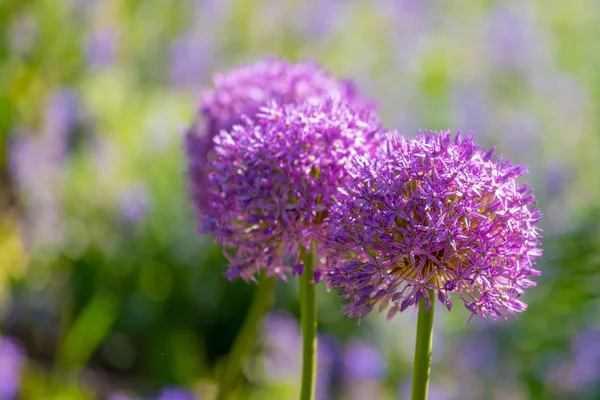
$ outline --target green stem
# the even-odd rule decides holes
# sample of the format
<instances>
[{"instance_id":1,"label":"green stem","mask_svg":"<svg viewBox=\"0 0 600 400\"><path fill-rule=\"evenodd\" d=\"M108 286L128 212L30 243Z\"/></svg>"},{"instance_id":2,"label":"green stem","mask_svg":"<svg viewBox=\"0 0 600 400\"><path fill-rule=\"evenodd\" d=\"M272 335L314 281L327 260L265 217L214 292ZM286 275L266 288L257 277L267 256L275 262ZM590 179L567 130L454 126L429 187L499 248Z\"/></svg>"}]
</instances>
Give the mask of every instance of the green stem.
<instances>
[{"instance_id":1,"label":"green stem","mask_svg":"<svg viewBox=\"0 0 600 400\"><path fill-rule=\"evenodd\" d=\"M412 400L426 400L427 398L430 375L432 346L434 309L435 295L433 290L429 290L429 294L431 301L430 309L427 311L425 305L427 298L422 298L418 306L418 317L416 337L414 364L412 387Z\"/></svg>"},{"instance_id":2,"label":"green stem","mask_svg":"<svg viewBox=\"0 0 600 400\"><path fill-rule=\"evenodd\" d=\"M308 252L304 258L304 271L300 278L301 327L302 333L302 380L301 385L300 400L313 400L315 395L316 365L316 358L317 340L316 336L317 328L316 284L310 282L314 279L314 269L317 263L313 243L311 252Z\"/></svg>"},{"instance_id":3,"label":"green stem","mask_svg":"<svg viewBox=\"0 0 600 400\"><path fill-rule=\"evenodd\" d=\"M260 279L253 296L252 303L242 326L225 361L225 365L220 375L218 391L216 400L227 400L237 384L241 374L243 363L247 355L251 350L256 338L259 327L265 315L269 310L272 302L276 281L275 277L267 277L263 275Z\"/></svg>"}]
</instances>

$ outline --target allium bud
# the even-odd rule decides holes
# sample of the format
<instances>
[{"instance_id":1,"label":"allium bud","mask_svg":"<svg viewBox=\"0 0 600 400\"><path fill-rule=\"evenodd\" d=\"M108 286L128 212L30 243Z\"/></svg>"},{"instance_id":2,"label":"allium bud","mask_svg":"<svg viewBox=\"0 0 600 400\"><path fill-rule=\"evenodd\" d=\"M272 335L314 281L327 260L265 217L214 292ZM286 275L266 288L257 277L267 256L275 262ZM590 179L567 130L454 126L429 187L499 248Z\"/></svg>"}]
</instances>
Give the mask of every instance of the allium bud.
<instances>
[{"instance_id":1,"label":"allium bud","mask_svg":"<svg viewBox=\"0 0 600 400\"><path fill-rule=\"evenodd\" d=\"M330 215L329 237L333 266L325 278L331 286L337 288L348 302L344 310L351 316L362 317L377 307L380 312L389 307L389 318L426 298L429 305L437 299L429 297L429 289L433 289L438 300L451 310L454 292L473 315L502 317L522 311L527 307L518 299L525 288L536 285L528 278L541 273L533 268L535 259L541 255L537 223L541 218L528 185L518 183L516 179L526 173L526 168L493 156L493 150L485 151L474 144L471 133L464 139L459 131L453 139L450 132L420 132L416 139L409 140L390 133L388 142L376 156L358 158L349 169L353 182L343 189L343 196Z\"/></svg>"},{"instance_id":2,"label":"allium bud","mask_svg":"<svg viewBox=\"0 0 600 400\"><path fill-rule=\"evenodd\" d=\"M277 275L284 278L289 271L300 275L304 269L299 255L300 248L309 249L311 240L321 240L329 210L338 192L338 186L345 184L347 177L346 166L357 155L364 155L374 151L381 140L379 119L371 110L357 110L339 99L329 99L321 101L308 100L300 104L279 105L274 102L260 111L254 119L244 118L244 122L228 131L222 131L215 139L216 159L211 162L208 188L211 192L210 212L206 213L204 231L215 236L217 244L222 245L230 262L228 277L250 279L262 269L266 269L268 275ZM322 252L319 244L316 252Z\"/></svg>"}]
</instances>

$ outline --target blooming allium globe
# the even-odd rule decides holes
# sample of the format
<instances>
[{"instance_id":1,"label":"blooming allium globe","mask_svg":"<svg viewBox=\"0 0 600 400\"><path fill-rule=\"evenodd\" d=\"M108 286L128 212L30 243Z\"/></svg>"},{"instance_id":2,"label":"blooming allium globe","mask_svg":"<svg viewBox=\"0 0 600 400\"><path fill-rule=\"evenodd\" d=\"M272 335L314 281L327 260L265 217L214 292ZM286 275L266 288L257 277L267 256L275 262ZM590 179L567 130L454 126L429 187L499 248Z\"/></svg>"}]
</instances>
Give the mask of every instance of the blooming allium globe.
<instances>
[{"instance_id":1,"label":"blooming allium globe","mask_svg":"<svg viewBox=\"0 0 600 400\"><path fill-rule=\"evenodd\" d=\"M273 102L258 113L254 119L245 118L242 124L234 126L230 131L222 131L215 139L216 160L210 163L209 186L211 193L210 212L206 214L204 232L215 236L217 244L221 244L230 263L227 275L230 279L238 277L248 280L263 269L270 275L276 275L285 279L287 273L301 274L304 268L298 253L302 248L309 249L312 240L320 240L329 210L338 191L338 186L345 184L347 177L346 166L353 157L373 152L381 142L380 123L375 113L368 109L356 109L340 99L329 98L324 100L308 100L299 104L279 105ZM321 248L317 246L317 253L321 255Z\"/></svg>"},{"instance_id":2,"label":"blooming allium globe","mask_svg":"<svg viewBox=\"0 0 600 400\"><path fill-rule=\"evenodd\" d=\"M359 107L372 107L372 105L358 95L354 84L350 81L338 81L313 62L308 61L295 64L288 61L271 57L257 63L239 67L227 72L215 75L213 81L215 88L201 94L200 116L186 134L186 148L189 158L189 171L192 197L200 213L207 213L210 202L206 192L208 170L208 162L214 158L213 139L221 130L229 130L232 126L241 122L243 115L253 118L260 108L272 100L280 104L296 103L311 98L324 98L330 96L337 96Z\"/></svg>"},{"instance_id":3,"label":"blooming allium globe","mask_svg":"<svg viewBox=\"0 0 600 400\"><path fill-rule=\"evenodd\" d=\"M536 224L541 218L528 184L519 184L515 179L526 173L526 168L493 156L494 149L487 152L475 145L470 134L463 139L459 131L453 139L450 132L419 132L417 139L409 140L390 133L387 143L376 157L363 157L354 161L349 169L353 182L342 190L345 195L331 211L329 228L333 265L326 278L330 286L337 288L348 302L344 310L351 316L361 318L376 307L381 311L389 307L388 318L426 298L426 308L430 307L429 289L433 289L439 301L450 310L452 306L451 294L456 293L473 315L498 317L523 311L527 306L518 299L525 288L536 285L528 278L541 274L533 268L535 258L541 255Z\"/></svg>"}]
</instances>

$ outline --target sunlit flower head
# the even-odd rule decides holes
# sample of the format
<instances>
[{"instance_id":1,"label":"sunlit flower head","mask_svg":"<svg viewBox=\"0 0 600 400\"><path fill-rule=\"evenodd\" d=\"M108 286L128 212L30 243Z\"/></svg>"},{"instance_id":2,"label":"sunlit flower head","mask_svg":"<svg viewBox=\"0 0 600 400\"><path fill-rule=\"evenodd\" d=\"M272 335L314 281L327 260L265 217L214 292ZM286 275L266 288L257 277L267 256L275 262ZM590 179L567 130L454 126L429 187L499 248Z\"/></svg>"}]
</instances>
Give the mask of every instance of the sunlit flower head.
<instances>
[{"instance_id":1,"label":"sunlit flower head","mask_svg":"<svg viewBox=\"0 0 600 400\"><path fill-rule=\"evenodd\" d=\"M222 131L215 139L216 159L210 163L211 172L208 177L211 194L210 212L205 215L204 232L214 235L217 244L221 245L230 262L227 276L232 279L239 276L249 280L263 268L270 275L277 275L284 278L289 271L300 275L304 268L299 255L300 249L309 249L311 240L321 239L326 219L340 185L344 185L347 178L346 167L355 156L371 153L381 141L380 124L376 114L367 109L357 110L339 99L330 99L317 101L309 100L297 105L280 105L273 103L261 110L254 119L246 118L244 122L228 131Z\"/></svg>"},{"instance_id":2,"label":"sunlit flower head","mask_svg":"<svg viewBox=\"0 0 600 400\"><path fill-rule=\"evenodd\" d=\"M537 223L541 218L528 184L518 184L516 179L526 173L526 168L493 156L494 149L486 151L474 144L471 134L463 138L459 131L454 138L447 132L420 132L416 139L411 140L390 133L388 142L375 157L357 158L349 169L353 182L342 190L345 195L331 212L329 235L333 267L326 277L330 285L338 289L347 302L345 310L350 316L361 318L376 307L380 312L389 307L389 318L426 298L427 307L431 306L428 290L433 289L438 300L450 310L452 306L451 295L455 293L473 315L503 317L525 310L526 305L518 299L525 288L536 285L528 278L541 274L533 268L535 259L541 255Z\"/></svg>"},{"instance_id":3,"label":"sunlit flower head","mask_svg":"<svg viewBox=\"0 0 600 400\"><path fill-rule=\"evenodd\" d=\"M200 213L205 213L210 203L206 189L209 161L215 158L213 138L222 130L229 130L232 126L241 122L243 115L253 118L261 107L272 101L282 104L291 104L300 102L306 99L315 99L335 96L361 108L369 107L374 108L373 104L360 97L353 82L349 80L339 81L330 75L314 62L310 61L295 63L271 57L257 63L241 66L226 72L217 74L213 78L214 89L204 91L201 96L200 114L186 135L186 149L189 160L189 171L192 197Z\"/></svg>"}]
</instances>

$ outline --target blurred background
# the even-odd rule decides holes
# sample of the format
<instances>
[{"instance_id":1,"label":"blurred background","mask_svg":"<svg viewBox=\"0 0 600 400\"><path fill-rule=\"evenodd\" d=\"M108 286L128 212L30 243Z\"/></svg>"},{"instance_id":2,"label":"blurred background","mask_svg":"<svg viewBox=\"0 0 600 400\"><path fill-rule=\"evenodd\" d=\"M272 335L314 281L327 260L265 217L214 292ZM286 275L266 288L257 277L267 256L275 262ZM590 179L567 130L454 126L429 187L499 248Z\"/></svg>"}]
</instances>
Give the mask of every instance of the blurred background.
<instances>
[{"instance_id":1,"label":"blurred background","mask_svg":"<svg viewBox=\"0 0 600 400\"><path fill-rule=\"evenodd\" d=\"M506 157L529 167L529 180L545 217L542 222L544 255L537 265L544 273L524 297L530 308L515 320L466 323L469 311L458 306L449 313L438 306L435 327L431 399L600 399L600 184L600 54L596 38L600 37L600 4L594 0L470 1L412 0L254 0L0 0L0 386L0 399L210 399L215 390L215 375L246 313L254 287L243 282L229 283L222 275L223 256L209 238L199 236L187 196L182 133L197 113L200 89L209 85L212 73L275 54L295 61L313 58L338 77L354 77L364 93L378 100L385 126L412 137L418 128L474 130L479 144L497 147ZM321 288L319 303L318 399L395 399L409 396L416 313L408 311L388 322L383 315L372 315L360 325L342 315L337 297ZM277 287L277 301L247 366L239 399L296 399L299 382L299 337L297 286L293 283Z\"/></svg>"}]
</instances>

